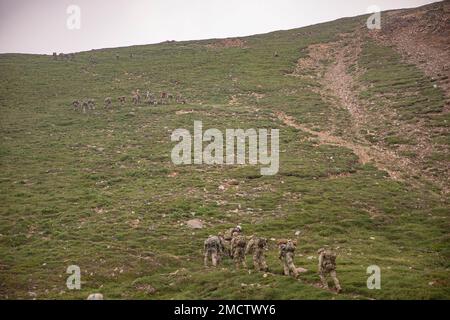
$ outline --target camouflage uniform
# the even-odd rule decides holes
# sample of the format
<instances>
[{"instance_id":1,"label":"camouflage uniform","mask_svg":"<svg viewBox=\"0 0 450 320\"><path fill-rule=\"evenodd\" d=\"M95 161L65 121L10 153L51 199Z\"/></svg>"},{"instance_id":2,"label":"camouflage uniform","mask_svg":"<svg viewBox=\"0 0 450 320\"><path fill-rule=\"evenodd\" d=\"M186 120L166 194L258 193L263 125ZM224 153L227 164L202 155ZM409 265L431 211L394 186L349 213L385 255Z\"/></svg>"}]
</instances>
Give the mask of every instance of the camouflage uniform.
<instances>
[{"instance_id":1,"label":"camouflage uniform","mask_svg":"<svg viewBox=\"0 0 450 320\"><path fill-rule=\"evenodd\" d=\"M247 268L245 257L246 240L245 236L239 235L235 233L234 236L231 241L231 251L233 259L238 270L241 264L244 268Z\"/></svg>"},{"instance_id":2,"label":"camouflage uniform","mask_svg":"<svg viewBox=\"0 0 450 320\"><path fill-rule=\"evenodd\" d=\"M223 239L220 235L218 236L209 236L204 242L204 264L207 268L208 264L209 257L211 257L212 263L212 264L215 268L220 261L221 256L224 250L224 246Z\"/></svg>"},{"instance_id":3,"label":"camouflage uniform","mask_svg":"<svg viewBox=\"0 0 450 320\"><path fill-rule=\"evenodd\" d=\"M264 251L267 250L267 241L265 238L253 237L248 243L246 249L246 254L253 253L253 263L256 270L263 271L268 271L268 267L266 262L265 259L265 255Z\"/></svg>"},{"instance_id":4,"label":"camouflage uniform","mask_svg":"<svg viewBox=\"0 0 450 320\"><path fill-rule=\"evenodd\" d=\"M282 261L284 270L284 275L290 276L291 275L295 277L296 278L298 277L298 273L297 269L294 264L293 260L294 258L294 254L296 247L296 243L290 240L287 241L279 244L280 253L279 254L279 259Z\"/></svg>"},{"instance_id":5,"label":"camouflage uniform","mask_svg":"<svg viewBox=\"0 0 450 320\"><path fill-rule=\"evenodd\" d=\"M238 224L238 226L231 228L226 231L224 236L225 248L225 255L229 256L231 258L233 257L231 249L231 241L233 238L234 237L241 234L242 232L242 230L240 226Z\"/></svg>"},{"instance_id":6,"label":"camouflage uniform","mask_svg":"<svg viewBox=\"0 0 450 320\"><path fill-rule=\"evenodd\" d=\"M318 266L319 274L321 281L324 287L328 289L327 275L329 274L333 280L336 288L339 293L342 289L336 274L336 254L333 252L322 248L318 250L319 258L319 262Z\"/></svg>"}]
</instances>

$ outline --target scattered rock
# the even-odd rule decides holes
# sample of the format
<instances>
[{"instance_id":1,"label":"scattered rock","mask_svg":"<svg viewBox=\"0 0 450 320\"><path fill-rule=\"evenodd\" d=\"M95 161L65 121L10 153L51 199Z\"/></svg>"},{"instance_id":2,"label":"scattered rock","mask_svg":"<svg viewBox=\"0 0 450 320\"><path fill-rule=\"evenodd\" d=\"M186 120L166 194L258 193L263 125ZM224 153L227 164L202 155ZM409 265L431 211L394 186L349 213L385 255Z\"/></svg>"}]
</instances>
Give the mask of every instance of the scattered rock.
<instances>
[{"instance_id":1,"label":"scattered rock","mask_svg":"<svg viewBox=\"0 0 450 320\"><path fill-rule=\"evenodd\" d=\"M135 288L138 290L145 292L145 293L150 295L155 293L157 290L155 288L148 284L142 284L140 285L139 285Z\"/></svg>"},{"instance_id":2,"label":"scattered rock","mask_svg":"<svg viewBox=\"0 0 450 320\"><path fill-rule=\"evenodd\" d=\"M171 276L184 276L188 275L189 272L188 271L186 268L180 268L182 269L177 269L177 270L171 273L168 274Z\"/></svg>"},{"instance_id":3,"label":"scattered rock","mask_svg":"<svg viewBox=\"0 0 450 320\"><path fill-rule=\"evenodd\" d=\"M87 299L88 300L104 300L103 294L99 293L92 293L94 294L90 294Z\"/></svg>"},{"instance_id":4,"label":"scattered rock","mask_svg":"<svg viewBox=\"0 0 450 320\"><path fill-rule=\"evenodd\" d=\"M186 223L188 227L195 229L202 229L204 225L203 226L203 222L199 219L192 219L186 222Z\"/></svg>"}]
</instances>

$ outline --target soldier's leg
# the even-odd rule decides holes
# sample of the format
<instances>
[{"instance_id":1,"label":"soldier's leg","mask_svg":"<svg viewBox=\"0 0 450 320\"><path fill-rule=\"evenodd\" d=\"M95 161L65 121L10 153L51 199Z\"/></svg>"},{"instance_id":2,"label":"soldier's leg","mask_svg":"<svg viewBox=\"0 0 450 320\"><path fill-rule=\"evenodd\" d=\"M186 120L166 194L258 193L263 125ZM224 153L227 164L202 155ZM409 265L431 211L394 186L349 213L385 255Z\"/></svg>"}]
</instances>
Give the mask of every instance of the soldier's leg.
<instances>
[{"instance_id":1,"label":"soldier's leg","mask_svg":"<svg viewBox=\"0 0 450 320\"><path fill-rule=\"evenodd\" d=\"M230 243L229 241L225 241L225 255L229 257L230 258L232 258L232 253L230 247Z\"/></svg>"},{"instance_id":2,"label":"soldier's leg","mask_svg":"<svg viewBox=\"0 0 450 320\"><path fill-rule=\"evenodd\" d=\"M222 258L222 254L224 253L218 252L216 256L217 265L218 264L220 264Z\"/></svg>"},{"instance_id":3,"label":"soldier's leg","mask_svg":"<svg viewBox=\"0 0 450 320\"><path fill-rule=\"evenodd\" d=\"M253 264L255 269L258 270L259 270L260 264L259 266L259 261L258 254L255 252L253 255Z\"/></svg>"},{"instance_id":4,"label":"soldier's leg","mask_svg":"<svg viewBox=\"0 0 450 320\"><path fill-rule=\"evenodd\" d=\"M259 265L258 256L255 251L253 254L252 260L253 258L253 267L256 269L254 270L259 270Z\"/></svg>"},{"instance_id":5,"label":"soldier's leg","mask_svg":"<svg viewBox=\"0 0 450 320\"><path fill-rule=\"evenodd\" d=\"M268 271L268 266L265 259L264 255L263 253L260 257L259 263L260 265L260 271Z\"/></svg>"},{"instance_id":6,"label":"soldier's leg","mask_svg":"<svg viewBox=\"0 0 450 320\"><path fill-rule=\"evenodd\" d=\"M241 261L243 268L247 269L247 266L244 252L243 252L241 257Z\"/></svg>"},{"instance_id":7,"label":"soldier's leg","mask_svg":"<svg viewBox=\"0 0 450 320\"><path fill-rule=\"evenodd\" d=\"M323 287L327 289L329 288L328 285L327 279L325 274L324 272L320 272L319 274L322 284Z\"/></svg>"},{"instance_id":8,"label":"soldier's leg","mask_svg":"<svg viewBox=\"0 0 450 320\"><path fill-rule=\"evenodd\" d=\"M288 268L289 270L291 275L293 275L296 279L298 275L298 274L297 270L293 262L293 260L291 256L289 255L286 257L287 261Z\"/></svg>"},{"instance_id":9,"label":"soldier's leg","mask_svg":"<svg viewBox=\"0 0 450 320\"><path fill-rule=\"evenodd\" d=\"M298 273L297 269L292 261L289 265L290 274L294 276L296 278L298 277Z\"/></svg>"},{"instance_id":10,"label":"soldier's leg","mask_svg":"<svg viewBox=\"0 0 450 320\"><path fill-rule=\"evenodd\" d=\"M209 253L208 255L208 250L205 250L204 255L204 266L207 267L208 265L208 259Z\"/></svg>"},{"instance_id":11,"label":"soldier's leg","mask_svg":"<svg viewBox=\"0 0 450 320\"><path fill-rule=\"evenodd\" d=\"M239 256L240 264L244 267L242 268L247 268L247 266L245 258L245 249L243 248L239 248Z\"/></svg>"},{"instance_id":12,"label":"soldier's leg","mask_svg":"<svg viewBox=\"0 0 450 320\"><path fill-rule=\"evenodd\" d=\"M218 260L217 253L216 251L213 251L211 255L212 259L212 264L215 268L217 265Z\"/></svg>"},{"instance_id":13,"label":"soldier's leg","mask_svg":"<svg viewBox=\"0 0 450 320\"><path fill-rule=\"evenodd\" d=\"M289 267L285 261L283 261L284 275L288 276L290 275L289 268Z\"/></svg>"},{"instance_id":14,"label":"soldier's leg","mask_svg":"<svg viewBox=\"0 0 450 320\"><path fill-rule=\"evenodd\" d=\"M268 269L267 264L265 260L264 254L263 252L259 252L257 256L258 268L256 268L260 271L267 271Z\"/></svg>"},{"instance_id":15,"label":"soldier's leg","mask_svg":"<svg viewBox=\"0 0 450 320\"><path fill-rule=\"evenodd\" d=\"M340 285L339 281L337 277L336 271L334 270L330 272L330 275L333 280L335 284L335 286L338 292L342 291L342 289Z\"/></svg>"},{"instance_id":16,"label":"soldier's leg","mask_svg":"<svg viewBox=\"0 0 450 320\"><path fill-rule=\"evenodd\" d=\"M232 252L232 255L233 261L237 270L238 269L240 268L240 264L239 257L237 250L234 250L234 252Z\"/></svg>"}]
</instances>

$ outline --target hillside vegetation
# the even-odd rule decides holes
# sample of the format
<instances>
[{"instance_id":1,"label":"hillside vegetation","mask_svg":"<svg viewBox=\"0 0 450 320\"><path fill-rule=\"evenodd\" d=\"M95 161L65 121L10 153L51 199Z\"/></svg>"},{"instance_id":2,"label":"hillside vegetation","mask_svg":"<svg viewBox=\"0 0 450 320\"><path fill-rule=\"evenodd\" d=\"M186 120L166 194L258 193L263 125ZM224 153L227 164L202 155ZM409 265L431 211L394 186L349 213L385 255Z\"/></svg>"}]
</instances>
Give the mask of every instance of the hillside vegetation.
<instances>
[{"instance_id":1,"label":"hillside vegetation","mask_svg":"<svg viewBox=\"0 0 450 320\"><path fill-rule=\"evenodd\" d=\"M55 60L49 55L0 54L0 298L85 299L91 292L101 292L109 299L449 299L449 165L448 60L433 60L434 52L422 59L415 57L420 48L408 54L406 41L399 49L390 33L404 16L422 31L424 41L433 40L436 48L425 43L424 48L448 55L440 42L447 28L419 28L423 15L433 14L432 22L448 23L448 1L416 9L385 13L389 29L369 32L365 27L367 16L349 18L298 29L225 40L174 42L76 53L74 59ZM179 127L193 131L194 120L201 120L204 128L272 128L280 130L280 172L273 176L261 176L258 165L174 165L171 160L171 132ZM271 240L267 257L270 274L236 269L228 258L216 269L203 267L203 239L240 223L246 235L256 234L271 239L290 238L298 240L295 264L309 270L297 280L283 276L275 241ZM344 291L338 295L318 287L317 249L327 246L339 253L337 273ZM130 93L135 90L181 94L188 103L159 105L131 104ZM382 273L382 290L368 290L366 267L378 264ZM78 265L81 269L81 290L66 289L67 266ZM97 109L84 113L72 109L73 99L95 98ZM202 229L190 229L185 223L195 217L205 222ZM103 109L104 97L113 97L113 108ZM127 95L127 103L121 107L116 97Z\"/></svg>"}]
</instances>

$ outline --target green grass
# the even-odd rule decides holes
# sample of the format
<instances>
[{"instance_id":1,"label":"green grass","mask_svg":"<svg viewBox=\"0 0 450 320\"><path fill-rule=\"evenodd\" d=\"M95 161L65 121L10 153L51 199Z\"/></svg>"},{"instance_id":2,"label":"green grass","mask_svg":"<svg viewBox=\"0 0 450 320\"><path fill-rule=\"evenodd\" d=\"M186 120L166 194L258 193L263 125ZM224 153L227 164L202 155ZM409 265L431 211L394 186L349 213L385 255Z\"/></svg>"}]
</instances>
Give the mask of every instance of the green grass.
<instances>
[{"instance_id":1,"label":"green grass","mask_svg":"<svg viewBox=\"0 0 450 320\"><path fill-rule=\"evenodd\" d=\"M345 122L345 115L326 103L312 88L318 81L286 76L309 44L336 40L335 35L356 28L361 19L343 19L332 23L244 38L247 48L212 49L206 46L214 40L170 43L77 53L75 61L55 61L44 55L0 55L0 165L0 298L83 299L91 292L102 292L108 299L197 299L354 299L449 299L449 273L448 202L437 195L432 185L417 189L406 182L395 182L371 165L360 165L351 150L327 145L316 145L305 133L285 126L272 115L280 110L317 129L327 129L333 115ZM179 128L193 129L193 120L203 120L203 128L280 128L280 173L274 176L260 177L258 166L174 166L170 159L172 130ZM274 274L264 278L261 273L234 270L230 260L224 260L223 270L203 269L201 248L204 238L241 222L247 235L254 233L271 238L292 237L299 230L296 264L309 269L301 282L282 276L274 242L269 243L268 262ZM436 110L442 102L440 93L429 88L424 76L411 66L402 64L378 66L371 54L388 54L383 50L370 47L363 60L371 69L365 80L375 84L369 95L395 87L419 90L419 97L427 97L432 103L425 109L419 101L399 98L397 106L404 116ZM135 89L181 93L188 101L187 105L120 107L115 101L113 110L104 110L101 105L104 97L126 95ZM318 282L316 250L325 244L339 251L338 273L345 292L337 296L309 284ZM382 268L382 290L371 291L366 288L366 268L374 263ZM66 287L66 268L72 264L80 265L82 272L82 290L69 291ZM98 105L96 110L85 115L71 110L71 101L85 97L96 98ZM182 224L194 216L203 219L207 227L194 232ZM221 192L218 187L228 179L237 179L240 185ZM138 288L150 284L157 292L148 294ZM228 105L233 94L237 96L238 104ZM378 68L396 75L387 78ZM191 110L195 113L175 114L180 110ZM411 88L411 77L420 84ZM258 101L251 93L264 94ZM167 177L172 172L178 172L177 177Z\"/></svg>"}]
</instances>

